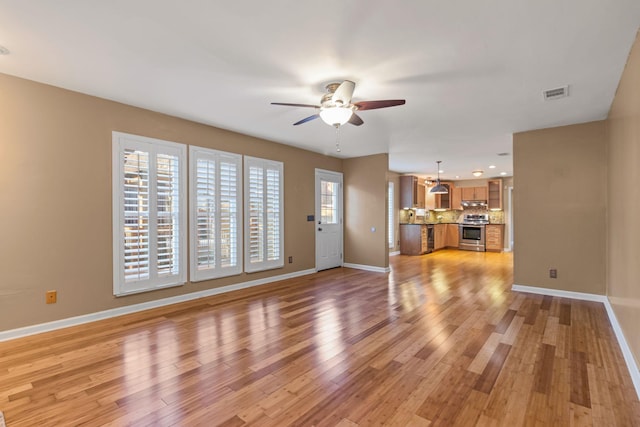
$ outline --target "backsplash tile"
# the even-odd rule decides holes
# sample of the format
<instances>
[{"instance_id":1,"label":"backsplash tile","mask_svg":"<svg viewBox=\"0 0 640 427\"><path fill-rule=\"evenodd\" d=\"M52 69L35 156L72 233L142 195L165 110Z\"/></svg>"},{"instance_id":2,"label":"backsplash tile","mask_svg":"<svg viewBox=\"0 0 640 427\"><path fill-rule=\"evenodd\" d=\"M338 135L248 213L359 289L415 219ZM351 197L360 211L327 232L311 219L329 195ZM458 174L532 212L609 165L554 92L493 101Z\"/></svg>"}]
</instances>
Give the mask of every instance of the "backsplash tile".
<instances>
[{"instance_id":1,"label":"backsplash tile","mask_svg":"<svg viewBox=\"0 0 640 427\"><path fill-rule=\"evenodd\" d=\"M417 216L415 210L408 210L404 209L400 211L399 220L400 223L457 223L462 222L463 216L465 214L489 214L490 223L504 223L504 211L488 211L487 209L475 208L470 208L462 211L458 210L434 211L425 212L426 216Z\"/></svg>"}]
</instances>

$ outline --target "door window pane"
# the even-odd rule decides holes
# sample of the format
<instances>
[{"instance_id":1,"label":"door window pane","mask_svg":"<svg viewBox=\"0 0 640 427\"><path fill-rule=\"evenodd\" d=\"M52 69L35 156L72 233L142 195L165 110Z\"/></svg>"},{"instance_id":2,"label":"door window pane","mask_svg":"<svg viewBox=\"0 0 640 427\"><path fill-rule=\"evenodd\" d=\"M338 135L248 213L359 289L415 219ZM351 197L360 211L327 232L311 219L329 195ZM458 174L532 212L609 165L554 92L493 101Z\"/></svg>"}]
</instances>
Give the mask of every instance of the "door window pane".
<instances>
[{"instance_id":1,"label":"door window pane","mask_svg":"<svg viewBox=\"0 0 640 427\"><path fill-rule=\"evenodd\" d=\"M322 224L338 224L338 183L329 181L321 180L321 220Z\"/></svg>"}]
</instances>

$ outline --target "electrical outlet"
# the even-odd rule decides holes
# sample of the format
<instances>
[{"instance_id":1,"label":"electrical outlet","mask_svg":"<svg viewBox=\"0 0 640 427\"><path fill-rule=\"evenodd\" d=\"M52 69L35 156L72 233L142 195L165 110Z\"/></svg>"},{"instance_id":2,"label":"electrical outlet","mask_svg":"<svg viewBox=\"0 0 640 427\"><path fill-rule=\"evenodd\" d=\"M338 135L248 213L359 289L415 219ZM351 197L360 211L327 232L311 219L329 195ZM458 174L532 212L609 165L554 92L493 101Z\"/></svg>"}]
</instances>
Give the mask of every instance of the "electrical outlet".
<instances>
[{"instance_id":1,"label":"electrical outlet","mask_svg":"<svg viewBox=\"0 0 640 427\"><path fill-rule=\"evenodd\" d=\"M288 257L288 262L289 264L293 263L293 257L291 256Z\"/></svg>"},{"instance_id":2,"label":"electrical outlet","mask_svg":"<svg viewBox=\"0 0 640 427\"><path fill-rule=\"evenodd\" d=\"M57 302L57 292L56 290L46 291L46 303L49 304L53 304Z\"/></svg>"},{"instance_id":3,"label":"electrical outlet","mask_svg":"<svg viewBox=\"0 0 640 427\"><path fill-rule=\"evenodd\" d=\"M557 269L553 268L549 270L549 277L554 279L557 278Z\"/></svg>"}]
</instances>

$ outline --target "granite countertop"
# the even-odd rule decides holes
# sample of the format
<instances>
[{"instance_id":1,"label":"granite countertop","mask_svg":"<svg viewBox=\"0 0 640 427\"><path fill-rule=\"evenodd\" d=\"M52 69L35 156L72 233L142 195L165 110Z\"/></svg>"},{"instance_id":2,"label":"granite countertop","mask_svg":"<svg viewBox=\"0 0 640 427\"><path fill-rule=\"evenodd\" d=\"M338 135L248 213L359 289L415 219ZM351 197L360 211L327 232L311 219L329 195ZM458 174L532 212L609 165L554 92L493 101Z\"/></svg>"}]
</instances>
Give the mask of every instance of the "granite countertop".
<instances>
[{"instance_id":1,"label":"granite countertop","mask_svg":"<svg viewBox=\"0 0 640 427\"><path fill-rule=\"evenodd\" d=\"M457 225L460 223L456 222L415 222L413 223L400 223L400 225L426 225L445 224L453 224Z\"/></svg>"}]
</instances>

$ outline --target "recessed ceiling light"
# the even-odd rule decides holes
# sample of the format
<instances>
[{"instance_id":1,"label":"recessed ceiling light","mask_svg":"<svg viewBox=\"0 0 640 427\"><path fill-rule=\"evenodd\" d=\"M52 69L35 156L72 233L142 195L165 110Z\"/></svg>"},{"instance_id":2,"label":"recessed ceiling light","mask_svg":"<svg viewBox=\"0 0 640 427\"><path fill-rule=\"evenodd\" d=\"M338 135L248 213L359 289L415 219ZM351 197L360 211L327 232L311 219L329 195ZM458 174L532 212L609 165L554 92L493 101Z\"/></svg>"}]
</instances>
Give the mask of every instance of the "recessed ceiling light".
<instances>
[{"instance_id":1,"label":"recessed ceiling light","mask_svg":"<svg viewBox=\"0 0 640 427\"><path fill-rule=\"evenodd\" d=\"M455 178L458 179L461 177L458 175L456 175Z\"/></svg>"},{"instance_id":2,"label":"recessed ceiling light","mask_svg":"<svg viewBox=\"0 0 640 427\"><path fill-rule=\"evenodd\" d=\"M497 167L494 165L490 165L489 167L490 169L494 169Z\"/></svg>"},{"instance_id":3,"label":"recessed ceiling light","mask_svg":"<svg viewBox=\"0 0 640 427\"><path fill-rule=\"evenodd\" d=\"M10 54L10 51L5 47L0 45L0 55L6 55Z\"/></svg>"},{"instance_id":4,"label":"recessed ceiling light","mask_svg":"<svg viewBox=\"0 0 640 427\"><path fill-rule=\"evenodd\" d=\"M473 176L478 177L482 175L483 175L484 172L481 170L474 170L472 173Z\"/></svg>"},{"instance_id":5,"label":"recessed ceiling light","mask_svg":"<svg viewBox=\"0 0 640 427\"><path fill-rule=\"evenodd\" d=\"M439 173L444 173L444 170L438 170Z\"/></svg>"},{"instance_id":6,"label":"recessed ceiling light","mask_svg":"<svg viewBox=\"0 0 640 427\"><path fill-rule=\"evenodd\" d=\"M502 172L499 174L503 176L507 175L507 172Z\"/></svg>"}]
</instances>

